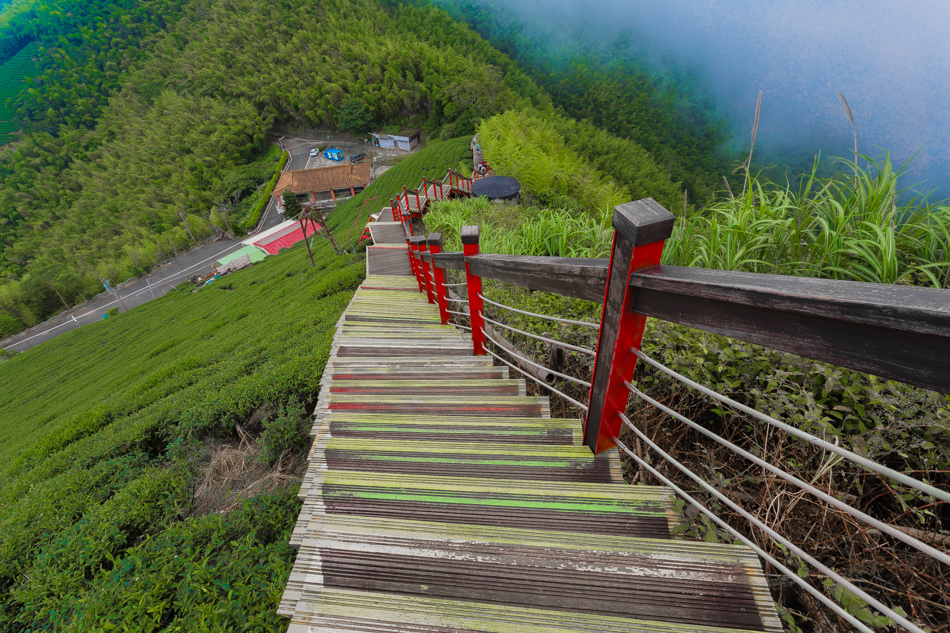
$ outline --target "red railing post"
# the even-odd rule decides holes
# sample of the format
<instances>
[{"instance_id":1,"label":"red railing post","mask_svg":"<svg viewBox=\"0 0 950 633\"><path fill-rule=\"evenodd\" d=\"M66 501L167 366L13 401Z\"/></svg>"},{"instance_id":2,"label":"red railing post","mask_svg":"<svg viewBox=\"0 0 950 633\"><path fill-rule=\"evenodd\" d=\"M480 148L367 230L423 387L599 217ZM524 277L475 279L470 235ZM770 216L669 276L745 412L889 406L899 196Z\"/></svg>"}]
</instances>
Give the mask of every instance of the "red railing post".
<instances>
[{"instance_id":1,"label":"red railing post","mask_svg":"<svg viewBox=\"0 0 950 633\"><path fill-rule=\"evenodd\" d=\"M449 324L449 319L447 297L447 290L445 286L445 277L444 270L436 266L434 258L432 259L432 275L434 283L435 298L439 309L441 322L444 324ZM441 233L430 233L427 239L429 251L432 255L436 255L442 251L442 237Z\"/></svg>"},{"instance_id":2,"label":"red railing post","mask_svg":"<svg viewBox=\"0 0 950 633\"><path fill-rule=\"evenodd\" d=\"M390 198L390 208L391 208L394 221L399 222L403 222L401 210L398 204L397 205L393 198Z\"/></svg>"},{"instance_id":3,"label":"red railing post","mask_svg":"<svg viewBox=\"0 0 950 633\"><path fill-rule=\"evenodd\" d=\"M422 271L423 283L428 302L431 304L436 304L434 293L434 285L430 274L430 264L423 256L428 250L426 239L422 239L419 244L419 253L420 263Z\"/></svg>"},{"instance_id":4,"label":"red railing post","mask_svg":"<svg viewBox=\"0 0 950 633\"><path fill-rule=\"evenodd\" d=\"M615 232L609 268L588 411L584 429L584 443L596 454L616 447L612 438L619 436L622 421L618 415L626 410L629 393L623 382L632 379L637 359L630 349L640 348L646 320L645 316L633 312L635 289L628 287L629 277L633 272L659 264L665 242L672 233L674 216L651 198L616 206L613 218Z\"/></svg>"},{"instance_id":5,"label":"red railing post","mask_svg":"<svg viewBox=\"0 0 950 633\"><path fill-rule=\"evenodd\" d=\"M421 210L420 201L418 189L414 191L415 198L416 196L417 213L421 213Z\"/></svg>"},{"instance_id":6,"label":"red railing post","mask_svg":"<svg viewBox=\"0 0 950 633\"><path fill-rule=\"evenodd\" d=\"M414 236L410 238L410 256L413 267L413 272L416 278L420 294L421 293L425 293L425 288L422 273L422 261L420 255L420 244L426 239L422 236Z\"/></svg>"},{"instance_id":7,"label":"red railing post","mask_svg":"<svg viewBox=\"0 0 950 633\"><path fill-rule=\"evenodd\" d=\"M466 258L465 268L468 298L472 331L473 351L474 355L485 355L485 336L484 332L483 303L481 298L482 288L481 277L474 275L470 272L470 267L467 257L479 255L479 226L463 226L461 232L461 238L463 245L463 254Z\"/></svg>"}]
</instances>

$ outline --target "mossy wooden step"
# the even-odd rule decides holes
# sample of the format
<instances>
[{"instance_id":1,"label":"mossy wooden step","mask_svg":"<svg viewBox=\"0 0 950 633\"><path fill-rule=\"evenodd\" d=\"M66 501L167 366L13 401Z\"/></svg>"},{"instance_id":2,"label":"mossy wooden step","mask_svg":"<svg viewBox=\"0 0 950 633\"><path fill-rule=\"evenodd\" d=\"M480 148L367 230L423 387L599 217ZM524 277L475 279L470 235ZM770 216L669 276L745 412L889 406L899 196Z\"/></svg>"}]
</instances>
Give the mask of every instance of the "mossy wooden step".
<instances>
[{"instance_id":1,"label":"mossy wooden step","mask_svg":"<svg viewBox=\"0 0 950 633\"><path fill-rule=\"evenodd\" d=\"M325 587L399 594L447 600L465 600L521 608L554 609L578 614L653 620L693 626L711 625L747 630L780 630L766 583L753 552L739 546L579 533L350 516L327 514L313 537L304 539L288 583L289 599L317 580Z\"/></svg>"},{"instance_id":2,"label":"mossy wooden step","mask_svg":"<svg viewBox=\"0 0 950 633\"><path fill-rule=\"evenodd\" d=\"M333 437L375 439L429 441L479 442L495 442L501 444L540 444L579 445L582 439L582 421L570 419L491 417L373 414L349 411L339 411L327 415L328 429Z\"/></svg>"},{"instance_id":3,"label":"mossy wooden step","mask_svg":"<svg viewBox=\"0 0 950 633\"><path fill-rule=\"evenodd\" d=\"M522 608L487 603L332 588L304 592L296 604L296 613L285 613L293 618L287 633L337 633L341 631L356 633L406 632L419 633L722 633L739 633L740 629L593 615L546 609ZM762 631L779 633L782 628L762 627Z\"/></svg>"},{"instance_id":4,"label":"mossy wooden step","mask_svg":"<svg viewBox=\"0 0 950 633\"><path fill-rule=\"evenodd\" d=\"M332 380L377 380L386 381L394 379L411 380L455 380L469 378L478 380L495 379L509 379L508 367L487 368L478 366L468 367L421 366L410 368L400 368L385 366L378 367L334 368L329 375Z\"/></svg>"},{"instance_id":5,"label":"mossy wooden step","mask_svg":"<svg viewBox=\"0 0 950 633\"><path fill-rule=\"evenodd\" d=\"M519 444L493 444L470 442L434 442L339 438L330 435L317 440L311 453L311 462L330 470L355 470L359 471L524 480L589 482L611 483L614 479L609 459L596 459L588 449L582 446Z\"/></svg>"},{"instance_id":6,"label":"mossy wooden step","mask_svg":"<svg viewBox=\"0 0 950 633\"><path fill-rule=\"evenodd\" d=\"M673 505L673 494L665 487L487 479L343 471L328 471L321 478L312 482L309 495L320 504L303 509L300 516L312 520L324 514L338 514L399 519L626 536L669 538L678 521Z\"/></svg>"},{"instance_id":7,"label":"mossy wooden step","mask_svg":"<svg viewBox=\"0 0 950 633\"><path fill-rule=\"evenodd\" d=\"M451 369L460 368L493 368L493 361L491 357L475 355L447 357L435 359L421 357L386 357L386 350L380 350L380 356L369 358L361 357L347 358L333 357L328 362L327 367L335 370L343 368L367 367L372 368L384 368L388 371L399 371L405 369L413 369L424 368L437 370L441 368Z\"/></svg>"},{"instance_id":8,"label":"mossy wooden step","mask_svg":"<svg viewBox=\"0 0 950 633\"><path fill-rule=\"evenodd\" d=\"M456 396L484 395L491 396L525 396L525 381L513 379L503 380L498 379L478 380L474 379L462 380L405 380L401 379L379 380L346 380L334 379L330 388L330 394L364 394L387 395L410 394L414 395L431 394L439 395L445 398L452 398Z\"/></svg>"},{"instance_id":9,"label":"mossy wooden step","mask_svg":"<svg viewBox=\"0 0 950 633\"><path fill-rule=\"evenodd\" d=\"M368 357L376 358L382 355L389 357L416 357L421 356L434 357L457 356L471 355L473 351L471 343L465 344L459 343L454 345L441 344L437 346L430 346L418 345L407 347L345 344L341 345L337 351L337 356L341 358Z\"/></svg>"},{"instance_id":10,"label":"mossy wooden step","mask_svg":"<svg viewBox=\"0 0 950 633\"><path fill-rule=\"evenodd\" d=\"M435 395L375 395L353 394L331 394L327 406L332 411L351 410L382 413L405 414L417 413L422 414L455 415L459 416L550 417L550 412L548 398L531 396L495 396L485 397L459 396L451 398Z\"/></svg>"}]
</instances>

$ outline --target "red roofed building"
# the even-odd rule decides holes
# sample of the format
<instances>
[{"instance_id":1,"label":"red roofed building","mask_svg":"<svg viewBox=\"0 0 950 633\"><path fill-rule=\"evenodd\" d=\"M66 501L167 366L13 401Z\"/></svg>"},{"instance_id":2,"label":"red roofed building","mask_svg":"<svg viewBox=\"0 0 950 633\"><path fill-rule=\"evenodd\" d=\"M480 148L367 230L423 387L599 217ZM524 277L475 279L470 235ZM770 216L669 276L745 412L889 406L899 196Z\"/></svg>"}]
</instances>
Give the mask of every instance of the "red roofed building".
<instances>
[{"instance_id":1,"label":"red roofed building","mask_svg":"<svg viewBox=\"0 0 950 633\"><path fill-rule=\"evenodd\" d=\"M283 212L282 194L288 190L293 192L301 203L313 203L323 206L332 206L335 201L355 196L370 184L371 165L367 162L355 164L349 163L327 167L282 172L271 196L277 196L279 209Z\"/></svg>"}]
</instances>

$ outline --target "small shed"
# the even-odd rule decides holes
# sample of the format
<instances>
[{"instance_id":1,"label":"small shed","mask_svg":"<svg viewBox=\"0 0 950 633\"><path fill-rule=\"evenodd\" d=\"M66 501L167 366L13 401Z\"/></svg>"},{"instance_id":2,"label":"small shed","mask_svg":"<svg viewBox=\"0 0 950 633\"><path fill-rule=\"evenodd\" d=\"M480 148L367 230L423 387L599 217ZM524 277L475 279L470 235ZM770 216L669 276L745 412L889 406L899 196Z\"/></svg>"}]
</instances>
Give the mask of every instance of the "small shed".
<instances>
[{"instance_id":1,"label":"small shed","mask_svg":"<svg viewBox=\"0 0 950 633\"><path fill-rule=\"evenodd\" d=\"M475 181L471 187L471 192L473 196L485 196L490 200L513 201L517 202L520 192L520 184L516 178L505 176L489 176Z\"/></svg>"},{"instance_id":2,"label":"small shed","mask_svg":"<svg viewBox=\"0 0 950 633\"><path fill-rule=\"evenodd\" d=\"M415 129L403 129L395 133L389 133L382 130L373 133L372 135L375 145L380 148L397 149L408 151L414 149L420 144L421 138L421 130Z\"/></svg>"},{"instance_id":3,"label":"small shed","mask_svg":"<svg viewBox=\"0 0 950 633\"><path fill-rule=\"evenodd\" d=\"M341 161L345 158L344 154L341 150L333 148L328 148L324 153L325 158L336 161Z\"/></svg>"}]
</instances>

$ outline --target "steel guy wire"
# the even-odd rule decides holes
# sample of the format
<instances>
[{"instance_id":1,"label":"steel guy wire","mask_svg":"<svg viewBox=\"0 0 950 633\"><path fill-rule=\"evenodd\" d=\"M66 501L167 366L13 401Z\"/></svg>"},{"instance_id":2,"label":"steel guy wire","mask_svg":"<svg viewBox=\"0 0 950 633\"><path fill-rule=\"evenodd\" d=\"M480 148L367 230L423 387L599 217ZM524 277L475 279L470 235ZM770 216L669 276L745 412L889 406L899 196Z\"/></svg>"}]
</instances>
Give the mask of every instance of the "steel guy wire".
<instances>
[{"instance_id":1,"label":"steel guy wire","mask_svg":"<svg viewBox=\"0 0 950 633\"><path fill-rule=\"evenodd\" d=\"M714 513L706 508L674 483L633 452L617 438L612 438L616 445L642 467L648 470L651 474L693 506L738 540L756 552L756 553L822 603L864 633L875 633L873 629L866 626L822 593L810 585L749 539L733 528Z\"/></svg>"},{"instance_id":2,"label":"steel guy wire","mask_svg":"<svg viewBox=\"0 0 950 633\"><path fill-rule=\"evenodd\" d=\"M599 324L556 317L534 313L514 308L488 299L479 292L479 296L485 302L503 309L517 313L567 324L583 326L599 330L600 326Z\"/></svg>"},{"instance_id":3,"label":"steel guy wire","mask_svg":"<svg viewBox=\"0 0 950 633\"><path fill-rule=\"evenodd\" d=\"M895 538L945 564L950 565L950 555L940 551L887 524L880 521L829 495L789 473L759 458L666 406L647 395L635 387L628 381L623 382L633 394L671 416L772 473L777 476L812 494L840 510L871 525Z\"/></svg>"},{"instance_id":4,"label":"steel guy wire","mask_svg":"<svg viewBox=\"0 0 950 633\"><path fill-rule=\"evenodd\" d=\"M660 371L724 404L783 430L794 436L834 453L877 473L885 475L919 491L946 502L950 502L950 493L941 490L882 465L789 425L729 398L697 383L654 360L637 349L630 349L635 355Z\"/></svg>"},{"instance_id":5,"label":"steel guy wire","mask_svg":"<svg viewBox=\"0 0 950 633\"><path fill-rule=\"evenodd\" d=\"M552 387L543 381L529 374L486 348L484 349L487 353L508 366L560 396L586 412L588 407L567 395ZM482 328L482 333L485 337L496 345L499 345L496 341L487 335Z\"/></svg>"},{"instance_id":6,"label":"steel guy wire","mask_svg":"<svg viewBox=\"0 0 950 633\"><path fill-rule=\"evenodd\" d=\"M488 318L482 312L482 318L487 322L517 333L554 345L594 356L596 356L596 352L582 347L576 346L545 337L533 334L516 328L511 327Z\"/></svg>"},{"instance_id":7,"label":"steel guy wire","mask_svg":"<svg viewBox=\"0 0 950 633\"><path fill-rule=\"evenodd\" d=\"M744 509L665 452L632 423L624 414L618 413L627 427L649 446L678 469L718 499L768 535L774 540L793 552L800 558L833 580L859 597L895 622L914 633L925 633L922 629L862 590L830 568L826 566Z\"/></svg>"}]
</instances>

